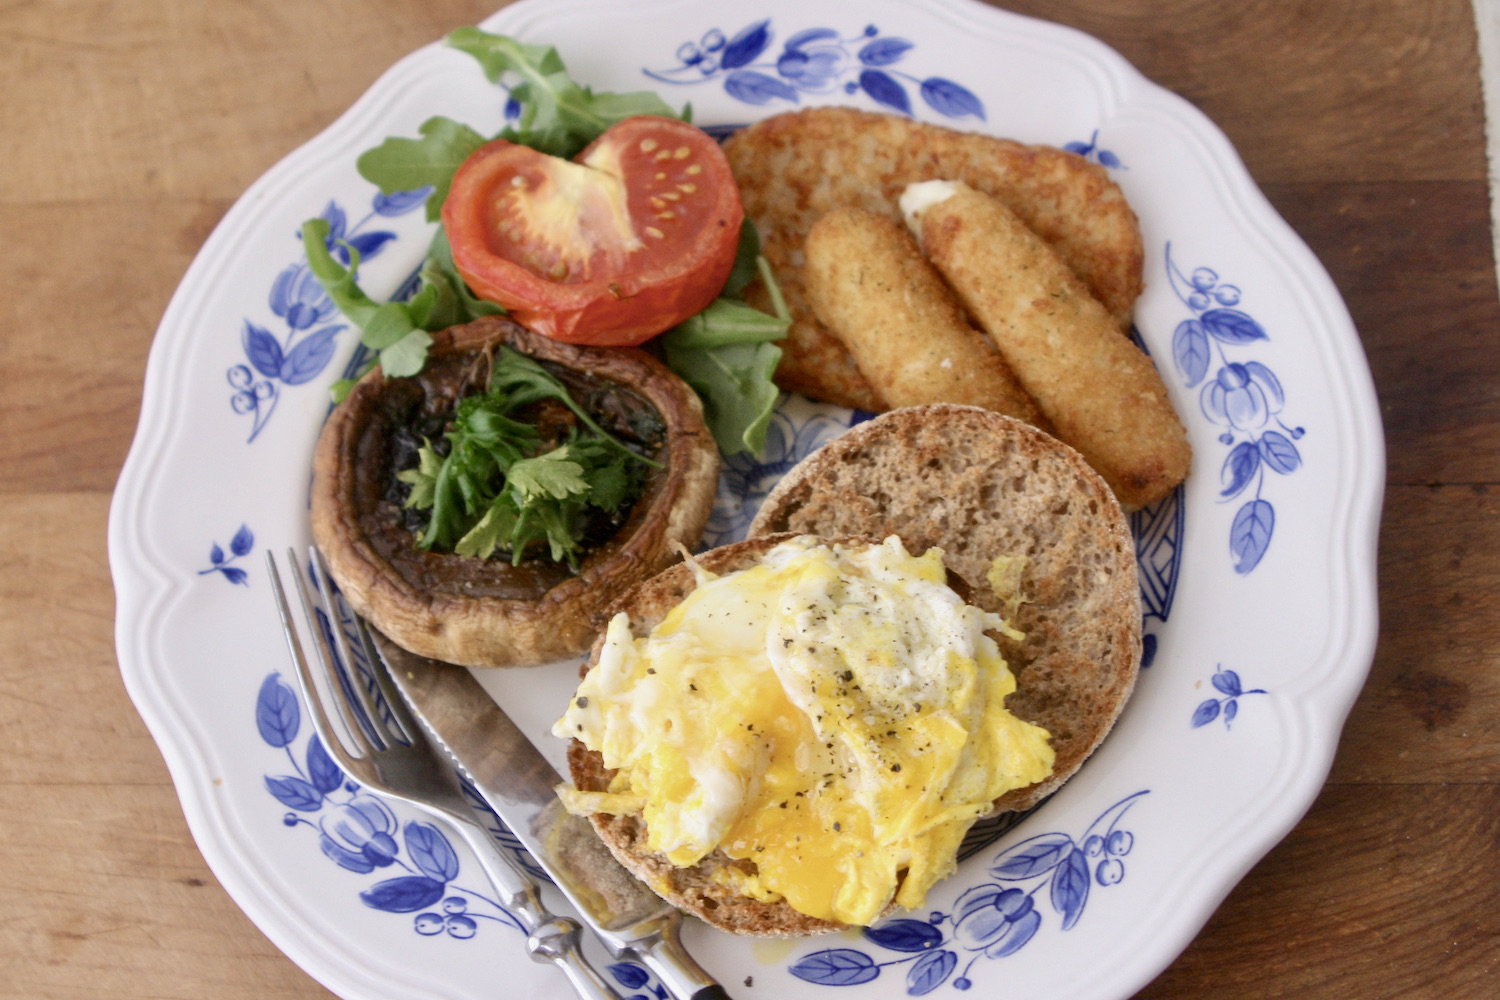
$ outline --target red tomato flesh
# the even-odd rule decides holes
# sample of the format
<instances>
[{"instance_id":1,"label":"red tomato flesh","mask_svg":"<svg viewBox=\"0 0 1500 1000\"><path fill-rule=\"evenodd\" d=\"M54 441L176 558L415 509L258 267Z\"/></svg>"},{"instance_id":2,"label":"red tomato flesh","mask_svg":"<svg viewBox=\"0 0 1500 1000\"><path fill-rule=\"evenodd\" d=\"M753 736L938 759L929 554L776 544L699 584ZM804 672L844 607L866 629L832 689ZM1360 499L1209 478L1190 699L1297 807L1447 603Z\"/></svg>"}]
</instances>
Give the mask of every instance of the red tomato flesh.
<instances>
[{"instance_id":1,"label":"red tomato flesh","mask_svg":"<svg viewBox=\"0 0 1500 1000\"><path fill-rule=\"evenodd\" d=\"M505 306L517 321L545 335L568 342L609 346L637 345L706 308L720 293L734 262L744 210L725 157L713 139L695 127L673 119L641 115L614 124L571 162L502 140L494 140L473 153L457 170L441 213L458 271L476 294Z\"/></svg>"}]
</instances>

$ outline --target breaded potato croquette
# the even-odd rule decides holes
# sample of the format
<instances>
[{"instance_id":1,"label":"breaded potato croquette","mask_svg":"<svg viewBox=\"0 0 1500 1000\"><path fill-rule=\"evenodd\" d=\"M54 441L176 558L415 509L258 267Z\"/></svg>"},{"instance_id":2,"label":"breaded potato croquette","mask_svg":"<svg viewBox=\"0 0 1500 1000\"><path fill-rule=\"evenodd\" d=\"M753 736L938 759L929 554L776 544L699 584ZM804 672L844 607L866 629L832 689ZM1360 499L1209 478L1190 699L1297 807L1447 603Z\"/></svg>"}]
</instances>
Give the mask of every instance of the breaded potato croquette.
<instances>
[{"instance_id":1,"label":"breaded potato croquette","mask_svg":"<svg viewBox=\"0 0 1500 1000\"><path fill-rule=\"evenodd\" d=\"M866 409L879 409L881 402L841 344L817 321L807 302L801 279L803 241L817 218L839 207L859 207L900 221L896 201L907 183L952 177L999 198L1061 255L1126 331L1142 282L1143 248L1136 217L1117 186L1100 167L1063 150L956 131L899 117L829 106L773 116L736 133L723 146L743 197L746 215L756 223L762 239L762 250L777 277L793 319L776 377L779 385L817 398ZM746 294L753 305L769 309L769 301L757 282Z\"/></svg>"},{"instance_id":2,"label":"breaded potato croquette","mask_svg":"<svg viewBox=\"0 0 1500 1000\"><path fill-rule=\"evenodd\" d=\"M1037 427L1045 424L1040 411L993 345L967 322L957 302L907 231L888 218L855 207L829 212L812 227L805 244L804 280L810 303L818 319L839 338L877 394L892 408L940 402L974 405L1011 416Z\"/></svg>"},{"instance_id":3,"label":"breaded potato croquette","mask_svg":"<svg viewBox=\"0 0 1500 1000\"><path fill-rule=\"evenodd\" d=\"M1077 449L1127 506L1140 507L1166 496L1188 473L1191 455L1184 428L1172 408L1164 384L1148 356L1120 334L1110 313L1099 303L1059 256L1000 201L957 182L936 181L912 185L901 198L901 207L922 248L971 315L989 335L1054 426L1058 438Z\"/></svg>"}]
</instances>

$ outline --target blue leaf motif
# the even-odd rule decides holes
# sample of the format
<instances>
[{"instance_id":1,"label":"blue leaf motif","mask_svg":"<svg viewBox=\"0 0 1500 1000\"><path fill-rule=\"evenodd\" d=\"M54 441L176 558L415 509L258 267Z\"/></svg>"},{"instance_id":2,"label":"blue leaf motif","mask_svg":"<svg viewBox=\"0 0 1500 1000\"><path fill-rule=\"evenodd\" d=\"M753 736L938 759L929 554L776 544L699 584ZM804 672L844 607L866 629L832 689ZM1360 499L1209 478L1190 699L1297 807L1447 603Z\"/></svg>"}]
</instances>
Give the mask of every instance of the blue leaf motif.
<instances>
[{"instance_id":1,"label":"blue leaf motif","mask_svg":"<svg viewBox=\"0 0 1500 1000\"><path fill-rule=\"evenodd\" d=\"M457 877L459 869L458 857L447 839L434 825L409 821L403 831L408 852L419 869L430 878L446 883Z\"/></svg>"},{"instance_id":2,"label":"blue leaf motif","mask_svg":"<svg viewBox=\"0 0 1500 1000\"><path fill-rule=\"evenodd\" d=\"M1262 435L1259 445L1261 456L1269 468L1281 474L1288 474L1296 470L1301 464L1300 454L1294 444L1284 435L1277 431L1271 430Z\"/></svg>"},{"instance_id":3,"label":"blue leaf motif","mask_svg":"<svg viewBox=\"0 0 1500 1000\"><path fill-rule=\"evenodd\" d=\"M396 238L396 234L388 231L373 231L352 236L347 241L359 254L362 262L367 262L378 254L388 242Z\"/></svg>"},{"instance_id":4,"label":"blue leaf motif","mask_svg":"<svg viewBox=\"0 0 1500 1000\"><path fill-rule=\"evenodd\" d=\"M890 75L880 70L866 69L859 74L859 86L876 102L910 116L911 110L910 99L904 88Z\"/></svg>"},{"instance_id":5,"label":"blue leaf motif","mask_svg":"<svg viewBox=\"0 0 1500 1000\"><path fill-rule=\"evenodd\" d=\"M384 217L397 217L405 214L424 204L433 189L430 185L407 191L394 192L390 194L379 193L373 198L372 206L375 212Z\"/></svg>"},{"instance_id":6,"label":"blue leaf motif","mask_svg":"<svg viewBox=\"0 0 1500 1000\"><path fill-rule=\"evenodd\" d=\"M1066 144L1063 148L1066 151L1078 155L1086 155L1094 149L1093 145L1080 141L1074 141Z\"/></svg>"},{"instance_id":7,"label":"blue leaf motif","mask_svg":"<svg viewBox=\"0 0 1500 1000\"><path fill-rule=\"evenodd\" d=\"M822 27L807 29L796 33L786 40L785 46L786 50L797 50L812 42L824 40L832 40L840 38L838 32L831 28Z\"/></svg>"},{"instance_id":8,"label":"blue leaf motif","mask_svg":"<svg viewBox=\"0 0 1500 1000\"><path fill-rule=\"evenodd\" d=\"M235 556L245 556L252 550L254 543L254 534L243 523L231 540L230 548Z\"/></svg>"},{"instance_id":9,"label":"blue leaf motif","mask_svg":"<svg viewBox=\"0 0 1500 1000\"><path fill-rule=\"evenodd\" d=\"M880 973L878 965L865 953L851 949L840 948L821 951L810 954L789 967L789 971L798 978L820 985L840 986L857 985L874 980Z\"/></svg>"},{"instance_id":10,"label":"blue leaf motif","mask_svg":"<svg viewBox=\"0 0 1500 1000\"><path fill-rule=\"evenodd\" d=\"M283 359L282 349L275 337L266 330L255 325L246 320L242 336L242 343L246 354L252 365L264 376L270 378L279 377Z\"/></svg>"},{"instance_id":11,"label":"blue leaf motif","mask_svg":"<svg viewBox=\"0 0 1500 1000\"><path fill-rule=\"evenodd\" d=\"M878 926L866 928L863 933L866 938L883 947L899 952L920 952L929 950L942 943L943 935L941 931L926 921L910 919L895 919Z\"/></svg>"},{"instance_id":12,"label":"blue leaf motif","mask_svg":"<svg viewBox=\"0 0 1500 1000\"><path fill-rule=\"evenodd\" d=\"M987 957L993 959L1003 958L1015 953L1033 937L1040 925L1041 920L1040 913L1034 910L1030 910L1016 920L1007 934L984 952Z\"/></svg>"},{"instance_id":13,"label":"blue leaf motif","mask_svg":"<svg viewBox=\"0 0 1500 1000\"><path fill-rule=\"evenodd\" d=\"M323 803L323 794L306 780L293 776L284 776L276 777L266 776L264 780L268 791L280 802L287 807L305 812L319 811Z\"/></svg>"},{"instance_id":14,"label":"blue leaf motif","mask_svg":"<svg viewBox=\"0 0 1500 1000\"><path fill-rule=\"evenodd\" d=\"M215 542L212 546L210 554L210 560L213 565L217 566L224 562L225 556L222 548Z\"/></svg>"},{"instance_id":15,"label":"blue leaf motif","mask_svg":"<svg viewBox=\"0 0 1500 1000\"><path fill-rule=\"evenodd\" d=\"M1014 846L999 856L990 870L996 877L1013 881L1026 879L1049 871L1057 866L1075 848L1071 838L1062 833L1050 833L1033 837Z\"/></svg>"},{"instance_id":16,"label":"blue leaf motif","mask_svg":"<svg viewBox=\"0 0 1500 1000\"><path fill-rule=\"evenodd\" d=\"M954 952L945 949L925 955L912 966L907 975L907 991L909 995L916 996L924 995L934 990L945 982L956 966L958 959Z\"/></svg>"},{"instance_id":17,"label":"blue leaf motif","mask_svg":"<svg viewBox=\"0 0 1500 1000\"><path fill-rule=\"evenodd\" d=\"M248 586L248 574L243 570L232 567L222 567L221 571L226 579L232 584Z\"/></svg>"},{"instance_id":18,"label":"blue leaf motif","mask_svg":"<svg viewBox=\"0 0 1500 1000\"><path fill-rule=\"evenodd\" d=\"M267 676L260 689L256 707L256 722L259 733L265 742L274 747L281 748L290 744L295 738L299 730L300 712L296 697L289 686L280 680L278 672Z\"/></svg>"},{"instance_id":19,"label":"blue leaf motif","mask_svg":"<svg viewBox=\"0 0 1500 1000\"><path fill-rule=\"evenodd\" d=\"M1228 454L1221 472L1221 482L1227 482L1225 489L1221 491L1221 496L1228 498L1238 495L1255 475L1260 463L1260 451L1254 442L1247 441L1239 444Z\"/></svg>"},{"instance_id":20,"label":"blue leaf motif","mask_svg":"<svg viewBox=\"0 0 1500 1000\"><path fill-rule=\"evenodd\" d=\"M1268 339L1266 332L1253 318L1241 311L1229 308L1219 308L1206 311L1200 317L1203 326L1210 335L1224 343L1233 344L1243 344Z\"/></svg>"},{"instance_id":21,"label":"blue leaf motif","mask_svg":"<svg viewBox=\"0 0 1500 1000\"><path fill-rule=\"evenodd\" d=\"M863 46L858 53L858 60L865 65L875 67L891 65L897 62L913 47L913 43L903 38L889 37L875 39Z\"/></svg>"},{"instance_id":22,"label":"blue leaf motif","mask_svg":"<svg viewBox=\"0 0 1500 1000\"><path fill-rule=\"evenodd\" d=\"M1274 510L1271 504L1264 500L1256 499L1245 504L1238 512L1231 526L1230 539L1231 553L1235 560L1236 573L1246 574L1253 570L1263 556L1269 545L1274 527Z\"/></svg>"},{"instance_id":23,"label":"blue leaf motif","mask_svg":"<svg viewBox=\"0 0 1500 1000\"><path fill-rule=\"evenodd\" d=\"M319 736L315 733L309 742L307 750L307 764L309 777L314 787L325 795L339 788L344 779L344 774L328 753Z\"/></svg>"},{"instance_id":24,"label":"blue leaf motif","mask_svg":"<svg viewBox=\"0 0 1500 1000\"><path fill-rule=\"evenodd\" d=\"M609 971L619 983L629 989L642 989L649 981L650 977L648 972L638 965L626 962L609 965Z\"/></svg>"},{"instance_id":25,"label":"blue leaf motif","mask_svg":"<svg viewBox=\"0 0 1500 1000\"><path fill-rule=\"evenodd\" d=\"M406 876L383 881L360 894L360 898L367 906L389 912L405 913L418 911L434 904L442 897L445 889L444 883L419 876Z\"/></svg>"},{"instance_id":26,"label":"blue leaf motif","mask_svg":"<svg viewBox=\"0 0 1500 1000\"><path fill-rule=\"evenodd\" d=\"M1197 728L1207 724L1217 718L1220 712L1220 702L1216 699L1208 699L1200 704L1194 712L1191 723L1193 728Z\"/></svg>"},{"instance_id":27,"label":"blue leaf motif","mask_svg":"<svg viewBox=\"0 0 1500 1000\"><path fill-rule=\"evenodd\" d=\"M957 83L943 78L932 77L923 81L920 87L920 93L924 101L937 112L951 118L961 118L971 115L984 121L986 117L983 104L977 96Z\"/></svg>"},{"instance_id":28,"label":"blue leaf motif","mask_svg":"<svg viewBox=\"0 0 1500 1000\"><path fill-rule=\"evenodd\" d=\"M286 354L280 370L280 379L288 385L298 385L309 381L321 372L332 356L335 348L334 337L346 327L340 325L325 328L305 338Z\"/></svg>"},{"instance_id":29,"label":"blue leaf motif","mask_svg":"<svg viewBox=\"0 0 1500 1000\"><path fill-rule=\"evenodd\" d=\"M797 102L799 98L796 89L784 81L761 72L749 70L739 70L728 75L725 80L725 91L736 99L749 104L764 105L777 98Z\"/></svg>"},{"instance_id":30,"label":"blue leaf motif","mask_svg":"<svg viewBox=\"0 0 1500 1000\"><path fill-rule=\"evenodd\" d=\"M1064 931L1070 929L1080 917L1086 903L1091 879L1088 862L1083 850L1075 849L1057 869L1052 878L1050 890L1050 898L1054 909L1063 916L1061 927Z\"/></svg>"},{"instance_id":31,"label":"blue leaf motif","mask_svg":"<svg viewBox=\"0 0 1500 1000\"><path fill-rule=\"evenodd\" d=\"M1224 718L1226 726L1233 721L1237 714L1238 708L1238 701L1234 699L1229 699L1224 706Z\"/></svg>"},{"instance_id":32,"label":"blue leaf motif","mask_svg":"<svg viewBox=\"0 0 1500 1000\"><path fill-rule=\"evenodd\" d=\"M1224 694L1233 697L1240 695L1242 691L1241 681L1236 671L1230 670L1221 670L1212 675L1211 682L1215 688Z\"/></svg>"},{"instance_id":33,"label":"blue leaf motif","mask_svg":"<svg viewBox=\"0 0 1500 1000\"><path fill-rule=\"evenodd\" d=\"M721 66L726 69L736 69L750 63L762 53L770 41L769 19L765 19L743 29L729 40L720 59Z\"/></svg>"},{"instance_id":34,"label":"blue leaf motif","mask_svg":"<svg viewBox=\"0 0 1500 1000\"><path fill-rule=\"evenodd\" d=\"M1211 359L1211 349L1209 340L1200 321L1191 318L1179 324L1174 332L1172 346L1174 360L1187 381L1187 386L1191 388L1199 384L1206 375Z\"/></svg>"},{"instance_id":35,"label":"blue leaf motif","mask_svg":"<svg viewBox=\"0 0 1500 1000\"><path fill-rule=\"evenodd\" d=\"M1120 169L1123 165L1117 155L1108 150L1100 150L1098 153L1098 160L1101 165L1112 169Z\"/></svg>"}]
</instances>

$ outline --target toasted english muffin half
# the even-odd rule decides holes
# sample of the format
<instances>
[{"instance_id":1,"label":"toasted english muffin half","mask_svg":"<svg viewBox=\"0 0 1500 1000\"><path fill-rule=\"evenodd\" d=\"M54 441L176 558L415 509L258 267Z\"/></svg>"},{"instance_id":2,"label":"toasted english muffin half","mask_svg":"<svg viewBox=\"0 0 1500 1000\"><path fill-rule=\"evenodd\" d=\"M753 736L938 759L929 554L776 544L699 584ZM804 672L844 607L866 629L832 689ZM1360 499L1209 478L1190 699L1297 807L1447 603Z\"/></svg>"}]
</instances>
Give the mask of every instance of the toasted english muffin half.
<instances>
[{"instance_id":1,"label":"toasted english muffin half","mask_svg":"<svg viewBox=\"0 0 1500 1000\"><path fill-rule=\"evenodd\" d=\"M310 509L313 538L327 559L331 574L354 609L402 647L420 655L470 667L528 666L579 655L590 647L596 613L636 583L677 560L680 545L695 545L711 512L720 461L695 391L653 356L636 349L584 347L552 340L497 315L435 333L425 368L413 378L386 378L378 367L364 377L328 418L315 449ZM484 559L419 549L396 474L416 463L416 444L440 438L460 398L487 382L490 358L503 345L533 359L562 380L578 403L618 434L642 413L657 432L649 455L656 464L618 530L589 547L576 572L542 555L513 566L503 553Z\"/></svg>"},{"instance_id":2,"label":"toasted english muffin half","mask_svg":"<svg viewBox=\"0 0 1500 1000\"><path fill-rule=\"evenodd\" d=\"M804 460L768 496L746 540L695 556L701 566L717 575L750 567L777 543L807 533L831 542L872 542L896 533L913 554L941 546L954 590L972 604L1002 615L1027 634L1022 643L997 637L1019 685L1005 705L1014 715L1047 728L1058 759L1051 778L997 799L996 812L1032 808L1073 774L1109 731L1133 687L1141 655L1141 618L1134 547L1124 514L1109 488L1073 449L1018 421L972 407L942 404L897 410L857 427ZM694 867L680 869L646 847L646 828L639 816L592 815L594 828L624 866L674 905L729 933L754 936L807 936L841 929L842 925L800 914L784 902L769 903L742 896L713 877L721 866L750 866L716 851ZM692 567L681 563L634 587L606 613L627 612L633 634L643 637L696 586ZM581 790L605 791L612 776L600 755L574 740L568 752L572 778ZM1020 606L989 579L997 556L1026 558L1019 571ZM602 637L584 671L598 658Z\"/></svg>"}]
</instances>

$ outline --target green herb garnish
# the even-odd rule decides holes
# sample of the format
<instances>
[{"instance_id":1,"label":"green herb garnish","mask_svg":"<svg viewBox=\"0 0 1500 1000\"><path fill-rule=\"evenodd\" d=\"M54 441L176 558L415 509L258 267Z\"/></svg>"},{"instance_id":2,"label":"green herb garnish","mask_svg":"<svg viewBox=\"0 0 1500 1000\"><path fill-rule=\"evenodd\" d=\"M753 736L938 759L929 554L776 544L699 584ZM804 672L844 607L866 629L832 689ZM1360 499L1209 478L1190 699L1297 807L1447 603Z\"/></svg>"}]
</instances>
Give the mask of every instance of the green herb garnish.
<instances>
[{"instance_id":1,"label":"green herb garnish","mask_svg":"<svg viewBox=\"0 0 1500 1000\"><path fill-rule=\"evenodd\" d=\"M446 434L447 454L442 456L428 441L419 449L417 467L397 473L397 478L412 488L404 506L429 512L427 524L417 543L420 548L485 558L502 549L518 565L535 543L545 543L550 557L577 570L578 558L596 510L612 515L640 493L645 466L660 467L607 433L576 403L563 385L535 361L503 346L494 359L487 391L461 399ZM515 417L520 409L548 398L564 403L580 420L564 442L538 454L544 443L535 426Z\"/></svg>"}]
</instances>

